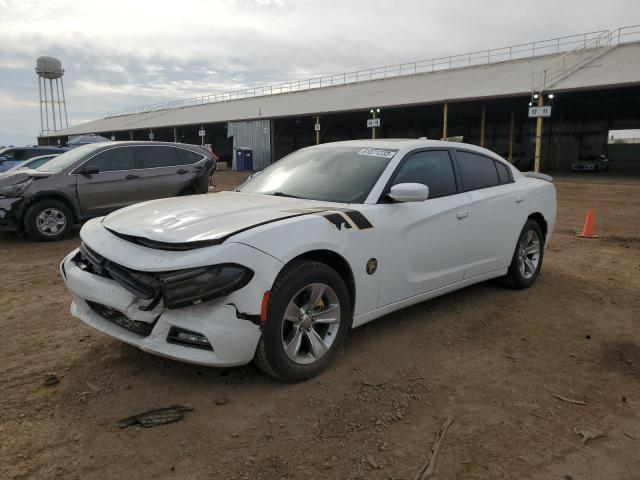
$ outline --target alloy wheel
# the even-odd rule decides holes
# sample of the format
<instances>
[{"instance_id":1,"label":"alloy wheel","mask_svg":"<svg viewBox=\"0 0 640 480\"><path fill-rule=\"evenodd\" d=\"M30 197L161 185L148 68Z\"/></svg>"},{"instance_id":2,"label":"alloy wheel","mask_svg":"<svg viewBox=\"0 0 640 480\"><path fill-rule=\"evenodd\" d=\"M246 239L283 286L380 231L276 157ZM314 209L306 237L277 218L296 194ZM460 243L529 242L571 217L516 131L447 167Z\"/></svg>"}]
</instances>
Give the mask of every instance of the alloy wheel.
<instances>
[{"instance_id":1,"label":"alloy wheel","mask_svg":"<svg viewBox=\"0 0 640 480\"><path fill-rule=\"evenodd\" d=\"M299 290L290 301L284 313L281 331L282 346L287 357L292 361L298 364L311 364L323 357L331 347L338 333L341 315L341 310L338 297L331 287L322 283L312 283Z\"/></svg>"},{"instance_id":2,"label":"alloy wheel","mask_svg":"<svg viewBox=\"0 0 640 480\"><path fill-rule=\"evenodd\" d=\"M523 235L518 248L518 268L523 278L528 279L535 275L540 261L540 238L538 234L535 230L529 230Z\"/></svg>"}]
</instances>

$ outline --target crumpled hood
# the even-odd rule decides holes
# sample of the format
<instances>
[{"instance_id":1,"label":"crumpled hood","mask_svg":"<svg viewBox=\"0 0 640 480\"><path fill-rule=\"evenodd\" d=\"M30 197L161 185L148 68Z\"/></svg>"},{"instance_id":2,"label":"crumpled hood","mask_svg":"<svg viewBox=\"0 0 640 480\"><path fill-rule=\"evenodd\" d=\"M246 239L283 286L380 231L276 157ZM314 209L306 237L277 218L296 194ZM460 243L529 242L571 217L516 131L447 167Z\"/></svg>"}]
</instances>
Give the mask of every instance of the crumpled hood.
<instances>
[{"instance_id":1,"label":"crumpled hood","mask_svg":"<svg viewBox=\"0 0 640 480\"><path fill-rule=\"evenodd\" d=\"M6 172L0 173L0 186L9 186L13 185L18 184L31 178L45 178L51 175L50 173L41 172L36 170L30 169L20 169L18 170L13 170Z\"/></svg>"},{"instance_id":2,"label":"crumpled hood","mask_svg":"<svg viewBox=\"0 0 640 480\"><path fill-rule=\"evenodd\" d=\"M235 192L222 192L211 194L186 196L150 201L127 207L112 213L103 219L102 223L105 228L120 236L144 239L167 244L174 244L222 240L229 236L252 227L277 220L296 216L322 209L341 208L344 204L339 204L266 195Z\"/></svg>"}]
</instances>

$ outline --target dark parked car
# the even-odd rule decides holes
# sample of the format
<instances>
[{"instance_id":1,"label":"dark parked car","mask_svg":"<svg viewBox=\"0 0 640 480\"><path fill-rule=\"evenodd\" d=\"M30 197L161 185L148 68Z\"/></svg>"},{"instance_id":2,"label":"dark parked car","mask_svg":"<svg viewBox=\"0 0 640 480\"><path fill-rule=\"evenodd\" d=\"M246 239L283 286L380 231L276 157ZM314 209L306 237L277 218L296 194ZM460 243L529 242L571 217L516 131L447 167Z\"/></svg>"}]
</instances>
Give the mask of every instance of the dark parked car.
<instances>
[{"instance_id":1,"label":"dark parked car","mask_svg":"<svg viewBox=\"0 0 640 480\"><path fill-rule=\"evenodd\" d=\"M0 230L20 231L24 230L35 239L45 241L60 240L68 234L73 224L94 217L105 215L117 209L142 201L181 195L207 193L211 176L215 169L216 163L211 153L200 146L176 143L148 142L109 142L81 146L64 153L34 169L19 169L2 176L0 180Z\"/></svg>"},{"instance_id":2,"label":"dark parked car","mask_svg":"<svg viewBox=\"0 0 640 480\"><path fill-rule=\"evenodd\" d=\"M25 169L27 168L34 169L41 165L47 162L53 158L59 155L59 153L55 154L50 154L38 156L25 161L21 162L10 168L0 175L6 174L13 171L17 169Z\"/></svg>"},{"instance_id":3,"label":"dark parked car","mask_svg":"<svg viewBox=\"0 0 640 480\"><path fill-rule=\"evenodd\" d=\"M93 134L88 134L86 135L81 135L70 138L67 143L67 147L71 149L71 148L75 148L79 146L96 143L105 142L110 142L110 139L99 135Z\"/></svg>"},{"instance_id":4,"label":"dark parked car","mask_svg":"<svg viewBox=\"0 0 640 480\"><path fill-rule=\"evenodd\" d=\"M13 147L5 148L0 150L0 172L6 171L16 166L18 166L23 162L34 157L49 154L59 154L68 150L68 148L52 146L27 146L25 147Z\"/></svg>"}]
</instances>

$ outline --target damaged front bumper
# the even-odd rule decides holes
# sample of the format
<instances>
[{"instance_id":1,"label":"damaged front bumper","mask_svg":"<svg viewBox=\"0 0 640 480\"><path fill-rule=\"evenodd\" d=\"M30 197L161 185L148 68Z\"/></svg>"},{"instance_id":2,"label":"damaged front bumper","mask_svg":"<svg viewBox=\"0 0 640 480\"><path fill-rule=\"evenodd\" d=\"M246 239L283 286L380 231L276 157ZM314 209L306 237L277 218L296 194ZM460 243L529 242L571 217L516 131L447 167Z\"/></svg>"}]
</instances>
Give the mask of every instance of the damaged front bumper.
<instances>
[{"instance_id":1,"label":"damaged front bumper","mask_svg":"<svg viewBox=\"0 0 640 480\"><path fill-rule=\"evenodd\" d=\"M61 263L60 271L72 296L71 314L98 330L147 352L186 362L210 366L235 366L249 363L253 358L261 333L252 310L260 311L250 307L248 311L240 310L236 305L258 304L245 298L247 294L252 297L263 288L260 280L256 280L259 285L251 285L228 296L198 304L172 309L165 308L164 303L160 298L155 302L140 298L122 285L122 279L115 280L106 276L97 275L86 268L77 249L69 254ZM198 343L188 339L207 339Z\"/></svg>"}]
</instances>

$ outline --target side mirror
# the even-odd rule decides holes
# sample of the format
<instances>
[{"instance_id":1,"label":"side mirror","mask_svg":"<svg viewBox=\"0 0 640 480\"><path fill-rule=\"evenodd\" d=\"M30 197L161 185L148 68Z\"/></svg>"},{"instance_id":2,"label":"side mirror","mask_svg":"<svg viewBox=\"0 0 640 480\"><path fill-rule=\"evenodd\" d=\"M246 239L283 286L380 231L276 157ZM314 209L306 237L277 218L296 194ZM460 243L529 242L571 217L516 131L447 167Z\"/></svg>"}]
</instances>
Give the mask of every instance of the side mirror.
<instances>
[{"instance_id":1,"label":"side mirror","mask_svg":"<svg viewBox=\"0 0 640 480\"><path fill-rule=\"evenodd\" d=\"M8 157L4 156L0 156L0 164L3 163L8 160Z\"/></svg>"},{"instance_id":2,"label":"side mirror","mask_svg":"<svg viewBox=\"0 0 640 480\"><path fill-rule=\"evenodd\" d=\"M258 171L256 171L252 173L249 177L249 179L252 179L256 177L263 172L260 170Z\"/></svg>"},{"instance_id":3,"label":"side mirror","mask_svg":"<svg viewBox=\"0 0 640 480\"><path fill-rule=\"evenodd\" d=\"M95 166L87 166L82 169L77 173L79 173L83 175L91 175L100 173L99 167Z\"/></svg>"},{"instance_id":4,"label":"side mirror","mask_svg":"<svg viewBox=\"0 0 640 480\"><path fill-rule=\"evenodd\" d=\"M391 199L397 202L421 202L427 200L429 195L429 189L427 185L416 183L403 183L392 186L389 195Z\"/></svg>"}]
</instances>

